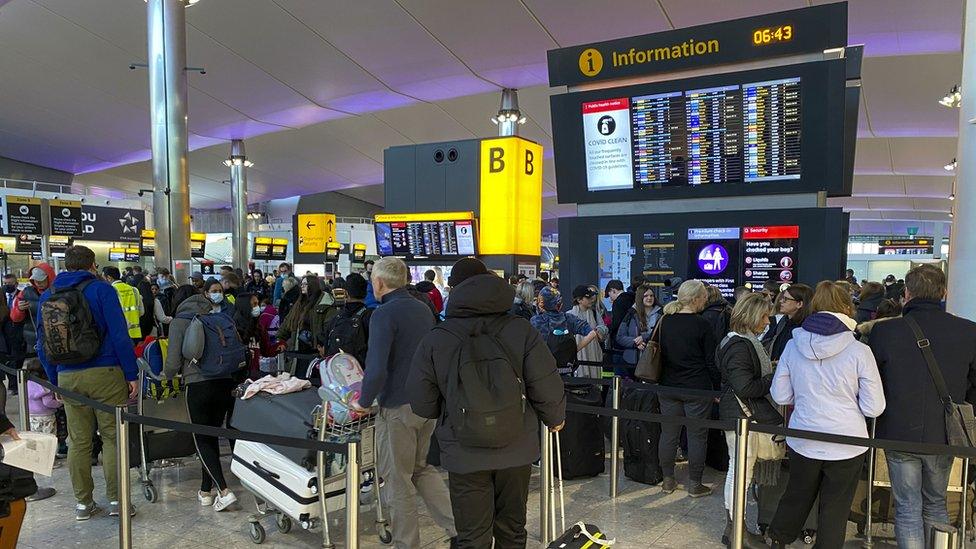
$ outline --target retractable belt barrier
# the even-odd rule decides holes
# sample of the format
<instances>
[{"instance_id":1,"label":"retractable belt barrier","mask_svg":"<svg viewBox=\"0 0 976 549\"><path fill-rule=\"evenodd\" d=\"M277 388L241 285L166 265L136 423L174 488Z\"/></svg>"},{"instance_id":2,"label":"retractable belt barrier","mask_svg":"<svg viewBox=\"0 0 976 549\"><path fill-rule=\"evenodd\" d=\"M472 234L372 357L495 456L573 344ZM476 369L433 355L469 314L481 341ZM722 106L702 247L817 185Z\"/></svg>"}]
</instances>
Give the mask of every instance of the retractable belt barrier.
<instances>
[{"instance_id":1,"label":"retractable belt barrier","mask_svg":"<svg viewBox=\"0 0 976 549\"><path fill-rule=\"evenodd\" d=\"M147 425L171 430L205 436L221 437L230 439L251 441L266 444L290 447L337 454L347 454L347 443L329 442L244 431L180 422L125 412L121 412L123 419L128 422ZM29 380L39 384L66 399L78 402L93 409L115 415L115 406L103 403L72 391L61 388L47 381L28 374ZM16 375L18 370L0 364L0 371Z\"/></svg>"}]
</instances>

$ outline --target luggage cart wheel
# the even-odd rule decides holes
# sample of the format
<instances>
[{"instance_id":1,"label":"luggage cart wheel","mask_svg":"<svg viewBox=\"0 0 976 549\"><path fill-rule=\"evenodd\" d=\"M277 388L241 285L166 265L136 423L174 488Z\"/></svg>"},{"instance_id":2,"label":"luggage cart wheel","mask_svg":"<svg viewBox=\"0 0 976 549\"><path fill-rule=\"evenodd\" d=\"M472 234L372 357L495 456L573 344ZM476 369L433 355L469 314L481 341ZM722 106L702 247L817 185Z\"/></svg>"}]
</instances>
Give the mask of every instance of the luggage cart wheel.
<instances>
[{"instance_id":1,"label":"luggage cart wheel","mask_svg":"<svg viewBox=\"0 0 976 549\"><path fill-rule=\"evenodd\" d=\"M149 482L144 485L143 489L143 493L145 498L149 503L153 503L157 502L158 498L158 492L155 486L150 482Z\"/></svg>"},{"instance_id":2,"label":"luggage cart wheel","mask_svg":"<svg viewBox=\"0 0 976 549\"><path fill-rule=\"evenodd\" d=\"M292 522L290 518L286 515L279 513L276 517L275 523L277 528L279 532L283 534L287 534L291 530L292 526Z\"/></svg>"},{"instance_id":3,"label":"luggage cart wheel","mask_svg":"<svg viewBox=\"0 0 976 549\"><path fill-rule=\"evenodd\" d=\"M380 542L384 544L389 544L392 542L393 536L391 531L388 526L384 525L380 525L378 529L378 537Z\"/></svg>"},{"instance_id":4,"label":"luggage cart wheel","mask_svg":"<svg viewBox=\"0 0 976 549\"><path fill-rule=\"evenodd\" d=\"M266 538L266 534L265 530L261 524L256 522L250 523L249 533L251 541L256 544L262 544Z\"/></svg>"}]
</instances>

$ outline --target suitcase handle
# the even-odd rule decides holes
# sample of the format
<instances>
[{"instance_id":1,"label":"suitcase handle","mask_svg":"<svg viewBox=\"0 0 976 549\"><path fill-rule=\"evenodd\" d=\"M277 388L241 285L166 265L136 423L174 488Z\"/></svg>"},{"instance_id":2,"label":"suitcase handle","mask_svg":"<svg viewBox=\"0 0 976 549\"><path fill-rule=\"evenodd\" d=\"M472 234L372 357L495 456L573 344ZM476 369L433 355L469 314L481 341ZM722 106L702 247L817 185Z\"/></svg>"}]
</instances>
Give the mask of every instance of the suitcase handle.
<instances>
[{"instance_id":1,"label":"suitcase handle","mask_svg":"<svg viewBox=\"0 0 976 549\"><path fill-rule=\"evenodd\" d=\"M550 507L552 515L551 520L552 527L555 528L555 492L558 485L559 505L562 531L566 532L566 516L564 498L564 489L562 468L561 451L559 432L550 432L550 435L553 439L553 443L549 445L550 457L549 462L556 464L557 474L557 482L550 485ZM584 536L593 544L599 547L609 547L614 545L616 540L612 539L600 538L592 534L588 531L584 522L581 521L573 525L579 529L580 535ZM558 536L553 535L553 540Z\"/></svg>"},{"instance_id":2,"label":"suitcase handle","mask_svg":"<svg viewBox=\"0 0 976 549\"><path fill-rule=\"evenodd\" d=\"M262 467L257 461L253 461L252 463L255 468L261 473L269 477L277 480L280 479L280 475L277 474Z\"/></svg>"}]
</instances>

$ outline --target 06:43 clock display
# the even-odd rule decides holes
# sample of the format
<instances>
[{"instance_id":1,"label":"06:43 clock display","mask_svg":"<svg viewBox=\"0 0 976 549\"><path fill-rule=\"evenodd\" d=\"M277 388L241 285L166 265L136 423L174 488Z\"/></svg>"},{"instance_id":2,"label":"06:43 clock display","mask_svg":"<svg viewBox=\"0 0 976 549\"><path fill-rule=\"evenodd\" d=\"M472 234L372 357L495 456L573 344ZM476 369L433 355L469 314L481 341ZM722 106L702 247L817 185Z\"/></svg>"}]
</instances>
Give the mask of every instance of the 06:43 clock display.
<instances>
[{"instance_id":1,"label":"06:43 clock display","mask_svg":"<svg viewBox=\"0 0 976 549\"><path fill-rule=\"evenodd\" d=\"M784 25L775 27L758 29L753 32L753 45L765 45L780 42L786 42L792 40L794 34L792 25Z\"/></svg>"}]
</instances>

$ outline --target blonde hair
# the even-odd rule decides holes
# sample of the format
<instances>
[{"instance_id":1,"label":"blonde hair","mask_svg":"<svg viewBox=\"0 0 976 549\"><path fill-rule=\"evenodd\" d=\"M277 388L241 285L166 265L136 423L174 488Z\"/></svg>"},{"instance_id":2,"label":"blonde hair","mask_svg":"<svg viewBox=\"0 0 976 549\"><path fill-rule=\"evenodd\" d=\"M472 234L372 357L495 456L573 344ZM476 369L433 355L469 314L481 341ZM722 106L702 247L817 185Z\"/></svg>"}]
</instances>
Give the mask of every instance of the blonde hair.
<instances>
[{"instance_id":1,"label":"blonde hair","mask_svg":"<svg viewBox=\"0 0 976 549\"><path fill-rule=\"evenodd\" d=\"M534 284L529 280L524 280L517 285L516 295L522 299L523 303L528 305L533 303L535 300L535 293Z\"/></svg>"},{"instance_id":2,"label":"blonde hair","mask_svg":"<svg viewBox=\"0 0 976 549\"><path fill-rule=\"evenodd\" d=\"M685 307L689 307L697 301L707 299L707 291L705 286L700 280L687 280L680 285L677 292L675 300L667 304L663 310L663 315L669 315L678 313Z\"/></svg>"},{"instance_id":3,"label":"blonde hair","mask_svg":"<svg viewBox=\"0 0 976 549\"><path fill-rule=\"evenodd\" d=\"M844 286L836 282L830 281L822 281L817 286L811 301L811 313L826 312L831 312L844 314L850 317L854 316L855 310L850 293Z\"/></svg>"},{"instance_id":4,"label":"blonde hair","mask_svg":"<svg viewBox=\"0 0 976 549\"><path fill-rule=\"evenodd\" d=\"M398 289L406 286L409 282L409 271L406 265L401 259L393 257L386 257L379 259L373 266L371 278L383 281L384 285L391 289Z\"/></svg>"},{"instance_id":5,"label":"blonde hair","mask_svg":"<svg viewBox=\"0 0 976 549\"><path fill-rule=\"evenodd\" d=\"M766 297L760 293L753 293L745 296L737 301L731 315L730 326L731 330L740 334L757 334L757 328L761 326L764 320L769 318L772 309L772 305Z\"/></svg>"}]
</instances>

